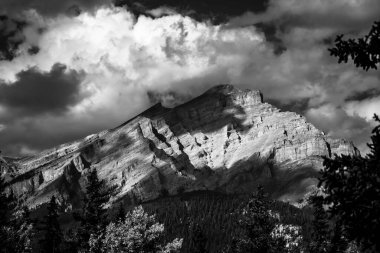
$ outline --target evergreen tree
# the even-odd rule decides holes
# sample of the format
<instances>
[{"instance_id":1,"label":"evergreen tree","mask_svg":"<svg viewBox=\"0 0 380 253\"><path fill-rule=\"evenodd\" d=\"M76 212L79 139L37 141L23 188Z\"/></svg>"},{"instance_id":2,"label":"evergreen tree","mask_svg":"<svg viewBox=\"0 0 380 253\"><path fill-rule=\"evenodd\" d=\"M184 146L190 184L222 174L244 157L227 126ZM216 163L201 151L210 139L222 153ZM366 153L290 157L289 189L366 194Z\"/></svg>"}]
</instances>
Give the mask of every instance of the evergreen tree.
<instances>
[{"instance_id":1,"label":"evergreen tree","mask_svg":"<svg viewBox=\"0 0 380 253\"><path fill-rule=\"evenodd\" d=\"M107 218L106 216L107 210L105 206L115 192L116 187L109 187L105 180L99 180L97 172L95 168L88 173L87 180L86 190L82 212L80 215L75 215L75 218L80 221L80 226L78 230L78 234L80 247L82 251L87 250L89 246L88 243L91 235L96 236L102 233L107 223Z\"/></svg>"},{"instance_id":2,"label":"evergreen tree","mask_svg":"<svg viewBox=\"0 0 380 253\"><path fill-rule=\"evenodd\" d=\"M0 178L0 252L5 252L6 245L7 239L7 234L6 230L7 222L7 218L9 210L9 198L6 193L5 190L6 186L4 180L1 176Z\"/></svg>"},{"instance_id":3,"label":"evergreen tree","mask_svg":"<svg viewBox=\"0 0 380 253\"><path fill-rule=\"evenodd\" d=\"M192 226L191 233L191 239L193 247L193 248L192 252L197 253L204 253L208 252L206 248L207 243L207 239L200 225L197 223Z\"/></svg>"},{"instance_id":4,"label":"evergreen tree","mask_svg":"<svg viewBox=\"0 0 380 253\"><path fill-rule=\"evenodd\" d=\"M6 234L7 232L6 240L4 243L4 247L0 249L0 252L13 253L29 253L33 252L32 245L32 241L34 237L34 224L30 218L30 213L27 207L22 207L14 212L11 219L5 228Z\"/></svg>"},{"instance_id":5,"label":"evergreen tree","mask_svg":"<svg viewBox=\"0 0 380 253\"><path fill-rule=\"evenodd\" d=\"M118 208L116 216L116 220L119 221L124 221L125 219L125 214L126 216L125 210L123 204L124 203L120 203L118 207Z\"/></svg>"},{"instance_id":6,"label":"evergreen tree","mask_svg":"<svg viewBox=\"0 0 380 253\"><path fill-rule=\"evenodd\" d=\"M18 211L12 225L13 234L12 239L13 237L13 245L16 250L12 252L21 253L32 253L33 251L32 246L32 242L35 234L34 227L34 221L31 220L30 215L30 211L27 206L23 206L20 211Z\"/></svg>"},{"instance_id":7,"label":"evergreen tree","mask_svg":"<svg viewBox=\"0 0 380 253\"><path fill-rule=\"evenodd\" d=\"M372 131L371 139L372 143L368 144L371 152L365 158L358 155L352 156L343 155L324 159L324 167L321 173L320 182L320 186L323 186L325 194L324 203L328 206L331 217L342 225L344 233L349 241L354 240L362 247L362 250L380 252L380 241L377 236L380 234L380 218L378 212L380 208L380 124ZM375 115L375 120L380 123L380 119Z\"/></svg>"},{"instance_id":8,"label":"evergreen tree","mask_svg":"<svg viewBox=\"0 0 380 253\"><path fill-rule=\"evenodd\" d=\"M334 229L333 234L331 240L331 245L329 251L331 253L346 253L346 252L348 248L348 244L347 240L344 235L342 225L338 222L337 221L334 225Z\"/></svg>"},{"instance_id":9,"label":"evergreen tree","mask_svg":"<svg viewBox=\"0 0 380 253\"><path fill-rule=\"evenodd\" d=\"M58 211L58 207L55 196L52 196L47 208L48 209L48 213L45 217L43 224L44 237L41 241L41 248L42 252L51 253L57 253L61 252L60 247L63 237L59 222L58 220L59 216Z\"/></svg>"},{"instance_id":10,"label":"evergreen tree","mask_svg":"<svg viewBox=\"0 0 380 253\"><path fill-rule=\"evenodd\" d=\"M314 212L313 229L311 241L309 247L309 251L312 253L325 253L329 251L329 242L330 238L329 233L330 233L329 228L329 221L326 212L323 207L323 196L312 196L311 201L314 207Z\"/></svg>"},{"instance_id":11,"label":"evergreen tree","mask_svg":"<svg viewBox=\"0 0 380 253\"><path fill-rule=\"evenodd\" d=\"M61 248L61 252L73 252L73 253L78 251L78 240L77 231L75 228L71 228L69 229L64 231L63 234L63 238Z\"/></svg>"},{"instance_id":12,"label":"evergreen tree","mask_svg":"<svg viewBox=\"0 0 380 253\"><path fill-rule=\"evenodd\" d=\"M16 203L12 194L6 193L6 184L4 179L0 175L0 252L10 252L14 246L12 242L14 238L11 237L14 236L11 220L12 220L12 216L15 210Z\"/></svg>"},{"instance_id":13,"label":"evergreen tree","mask_svg":"<svg viewBox=\"0 0 380 253\"><path fill-rule=\"evenodd\" d=\"M242 215L239 222L245 232L241 235L234 238L232 249L233 252L255 252L259 253L280 252L285 252L285 243L282 238L276 238L272 236L272 232L276 225L276 219L269 209L272 202L265 196L263 188L259 187L257 193L252 196L247 206L243 210Z\"/></svg>"}]
</instances>

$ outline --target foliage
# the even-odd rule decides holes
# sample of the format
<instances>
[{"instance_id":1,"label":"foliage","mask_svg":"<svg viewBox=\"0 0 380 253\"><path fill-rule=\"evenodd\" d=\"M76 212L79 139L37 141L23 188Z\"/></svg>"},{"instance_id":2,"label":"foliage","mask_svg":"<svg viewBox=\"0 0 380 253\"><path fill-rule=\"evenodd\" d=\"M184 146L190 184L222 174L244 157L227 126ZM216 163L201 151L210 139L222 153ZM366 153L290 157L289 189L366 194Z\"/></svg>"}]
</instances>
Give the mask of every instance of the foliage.
<instances>
[{"instance_id":1,"label":"foliage","mask_svg":"<svg viewBox=\"0 0 380 253\"><path fill-rule=\"evenodd\" d=\"M28 208L27 207L23 207L21 212L20 210L19 215L20 216L16 217L15 225L12 227L15 229L16 233L17 234L13 237L15 238L16 252L21 253L28 253L33 252L32 247L32 241L35 233L34 228L34 223L30 218L30 212Z\"/></svg>"},{"instance_id":2,"label":"foliage","mask_svg":"<svg viewBox=\"0 0 380 253\"><path fill-rule=\"evenodd\" d=\"M323 187L326 195L323 201L328 207L332 219L336 219L343 227L343 231L349 240L354 240L366 250L380 252L380 242L377 237L380 233L380 218L378 212L380 208L380 124L373 129L371 139L372 143L368 144L370 152L366 157L341 155L333 158L324 158L324 168L321 172L320 182L319 185ZM379 119L375 114L375 120L380 123Z\"/></svg>"},{"instance_id":3,"label":"foliage","mask_svg":"<svg viewBox=\"0 0 380 253\"><path fill-rule=\"evenodd\" d=\"M336 37L335 43L335 47L329 49L331 55L337 57L339 63L348 61L349 57L353 60L356 67L360 67L367 71L371 68L372 69L377 69L377 64L380 63L380 22L374 22L373 26L368 35L367 34L364 38L360 38L356 40L352 39L347 40L343 40L344 35L340 35Z\"/></svg>"},{"instance_id":4,"label":"foliage","mask_svg":"<svg viewBox=\"0 0 380 253\"><path fill-rule=\"evenodd\" d=\"M119 253L132 253L169 252L173 253L178 252L182 245L182 239L176 239L166 245L162 245L161 242L164 230L164 225L157 222L154 215L148 215L141 206L137 206L132 212L128 212L124 221L119 220L118 222L109 224L106 229L104 234L99 237L91 237L90 244L91 248L98 248L98 241L101 240L100 252Z\"/></svg>"},{"instance_id":5,"label":"foliage","mask_svg":"<svg viewBox=\"0 0 380 253\"><path fill-rule=\"evenodd\" d=\"M7 233L9 223L8 221L10 214L10 210L12 209L11 204L12 206L12 198L5 192L6 188L6 185L4 180L1 176L0 179L0 252L4 252L7 247L8 237L8 231Z\"/></svg>"},{"instance_id":6,"label":"foliage","mask_svg":"<svg viewBox=\"0 0 380 253\"><path fill-rule=\"evenodd\" d=\"M192 252L197 253L204 253L208 252L206 248L207 242L207 238L204 233L203 230L199 224L197 223L198 224L193 224L191 227L191 233L190 237L192 242L193 247Z\"/></svg>"},{"instance_id":7,"label":"foliage","mask_svg":"<svg viewBox=\"0 0 380 253\"><path fill-rule=\"evenodd\" d=\"M343 227L339 222L335 222L333 232L332 230L332 234L330 242L330 252L333 253L340 253L347 252L350 246L348 241L344 234Z\"/></svg>"},{"instance_id":8,"label":"foliage","mask_svg":"<svg viewBox=\"0 0 380 253\"><path fill-rule=\"evenodd\" d=\"M125 219L125 214L126 216L125 210L122 203L120 203L118 209L116 216L116 220L119 221L124 221Z\"/></svg>"},{"instance_id":9,"label":"foliage","mask_svg":"<svg viewBox=\"0 0 380 253\"><path fill-rule=\"evenodd\" d=\"M63 235L61 229L58 219L59 218L58 207L55 196L52 196L47 208L48 209L48 213L45 217L43 224L43 228L42 229L44 233L44 237L41 241L41 248L42 252L51 253L57 253L61 252L60 247L63 239Z\"/></svg>"},{"instance_id":10,"label":"foliage","mask_svg":"<svg viewBox=\"0 0 380 253\"><path fill-rule=\"evenodd\" d=\"M273 237L284 240L286 250L283 252L295 253L302 252L302 246L303 240L301 232L301 227L299 226L292 225L276 224L275 228L274 229L271 234L272 236Z\"/></svg>"},{"instance_id":11,"label":"foliage","mask_svg":"<svg viewBox=\"0 0 380 253\"><path fill-rule=\"evenodd\" d=\"M12 217L9 224L6 228L7 236L7 241L6 248L2 249L4 252L11 253L29 253L33 252L32 247L32 242L34 235L34 225L30 217L30 213L27 207L24 207L17 210Z\"/></svg>"},{"instance_id":12,"label":"foliage","mask_svg":"<svg viewBox=\"0 0 380 253\"><path fill-rule=\"evenodd\" d=\"M316 195L311 197L311 201L314 206L314 215L313 224L312 239L308 248L310 252L315 253L324 253L329 251L330 243L330 235L329 222L327 214L323 206L323 197Z\"/></svg>"},{"instance_id":13,"label":"foliage","mask_svg":"<svg viewBox=\"0 0 380 253\"><path fill-rule=\"evenodd\" d=\"M91 235L99 235L105 227L108 221L106 216L107 212L105 207L111 197L115 192L115 187L108 186L105 180L100 180L97 173L96 169L92 169L87 176L86 195L85 195L83 208L81 214L76 214L74 217L81 222L78 231L79 242L81 250L85 250L89 247L88 243Z\"/></svg>"},{"instance_id":14,"label":"foliage","mask_svg":"<svg viewBox=\"0 0 380 253\"><path fill-rule=\"evenodd\" d=\"M206 248L207 252L221 252L229 245L231 245L233 236L243 233L243 229L238 222L243 209L247 206L250 199L250 195L242 194L227 195L221 193L206 191L201 192L185 193L179 196L171 196L143 204L144 210L151 214L155 214L158 221L164 224L165 228L163 237L165 242L169 242L178 237L183 238L183 245L180 252L187 253L192 253L197 246L194 242L194 236L193 229L194 224L199 224L204 235L207 236ZM270 209L280 214L281 223L284 225L293 224L301 228L300 231L302 238L309 237L312 213L309 208L304 209L300 209L286 203L277 201L273 201L270 205Z\"/></svg>"},{"instance_id":15,"label":"foliage","mask_svg":"<svg viewBox=\"0 0 380 253\"><path fill-rule=\"evenodd\" d=\"M27 207L18 208L16 200L12 193L8 194L6 192L6 185L4 180L0 176L0 252L15 253L23 253L32 252L32 240L34 233L34 227L33 223L30 218L30 213Z\"/></svg>"},{"instance_id":16,"label":"foliage","mask_svg":"<svg viewBox=\"0 0 380 253\"><path fill-rule=\"evenodd\" d=\"M231 249L232 252L256 252L260 253L273 252L285 252L285 241L280 237L273 237L271 232L275 229L277 220L270 210L271 201L264 195L263 187L259 187L257 194L252 196L247 206L244 208L238 223L243 227L243 233L235 237Z\"/></svg>"}]
</instances>

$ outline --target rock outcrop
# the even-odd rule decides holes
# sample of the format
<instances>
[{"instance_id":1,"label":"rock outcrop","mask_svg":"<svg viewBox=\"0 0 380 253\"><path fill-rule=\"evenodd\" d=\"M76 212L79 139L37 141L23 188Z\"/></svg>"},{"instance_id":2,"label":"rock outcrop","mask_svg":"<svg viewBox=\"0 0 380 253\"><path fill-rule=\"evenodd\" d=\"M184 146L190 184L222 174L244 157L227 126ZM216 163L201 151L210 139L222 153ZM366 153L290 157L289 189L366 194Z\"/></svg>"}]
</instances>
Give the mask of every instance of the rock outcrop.
<instances>
[{"instance_id":1,"label":"rock outcrop","mask_svg":"<svg viewBox=\"0 0 380 253\"><path fill-rule=\"evenodd\" d=\"M74 206L78 204L82 194L84 174L91 168L97 168L100 177L119 187L119 192L115 199L123 199L127 201L144 201L153 199L166 194L176 194L185 191L208 190L224 191L228 193L253 191L260 183L276 198L292 202L297 201L316 184L316 176L322 165L322 156L330 156L335 153L340 154L352 154L356 152L354 146L347 141L332 139L306 121L304 117L292 112L283 112L268 103L263 102L263 95L258 91L240 90L230 85L219 85L187 103L171 109L165 108L158 104L118 127L89 136L84 139L45 151L35 156L12 162L18 168L8 173L9 183L14 193L25 197L32 206L45 202L53 194L58 195L62 201Z\"/></svg>"}]
</instances>

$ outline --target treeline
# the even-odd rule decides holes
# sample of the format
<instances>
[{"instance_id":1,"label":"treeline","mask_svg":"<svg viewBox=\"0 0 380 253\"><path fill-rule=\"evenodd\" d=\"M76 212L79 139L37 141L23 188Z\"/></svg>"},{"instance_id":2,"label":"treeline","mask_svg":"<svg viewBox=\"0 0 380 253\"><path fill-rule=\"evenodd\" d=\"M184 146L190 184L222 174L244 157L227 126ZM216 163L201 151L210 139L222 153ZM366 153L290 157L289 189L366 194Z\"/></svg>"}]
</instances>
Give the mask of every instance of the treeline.
<instances>
[{"instance_id":1,"label":"treeline","mask_svg":"<svg viewBox=\"0 0 380 253\"><path fill-rule=\"evenodd\" d=\"M105 181L98 178L97 171L93 169L88 172L85 196L81 210L70 214L63 211L54 195L48 203L44 217L35 219L25 204L15 198L12 193L6 191L6 183L0 177L0 253L24 253L40 252L47 253L74 252L87 253L117 252L156 253L192 252L199 253L214 252L237 253L256 252L271 253L278 252L333 253L380 252L380 242L378 238L380 231L380 218L378 212L380 207L380 120L375 114L375 119L379 124L374 128L369 146L370 152L365 158L359 155L324 157L324 167L320 174L319 190L309 198L309 205L301 209L286 203L271 200L260 187L253 195L228 195L212 192L185 193L178 196L167 197L138 206L125 206L120 203L110 209L106 208L111 196L115 195L116 188L108 185ZM63 228L62 220L69 221L70 225Z\"/></svg>"},{"instance_id":2,"label":"treeline","mask_svg":"<svg viewBox=\"0 0 380 253\"><path fill-rule=\"evenodd\" d=\"M2 194L2 210L8 210L7 214L2 216L1 230L0 252L140 252L246 252L236 250L230 246L242 247L237 238L243 238L246 231L246 224L254 220L253 216L261 210L258 217L271 224L267 230L267 238L273 238L272 232L277 224L290 225L299 227L300 237L306 237L312 222L312 215L309 209L303 210L282 202L272 201L264 195L262 190L252 195L227 195L215 192L200 192L186 193L179 196L167 197L138 206L126 206L119 204L108 210L104 208L110 197L114 194L115 188L107 186L105 182L99 179L95 170L91 170L87 177L86 195L82 210L71 214L65 213L54 196L43 210L37 210L45 214L38 219L32 219L27 208L19 204L12 195ZM5 191L5 183L1 181L1 189ZM285 242L282 242L283 252L286 252ZM69 221L70 225L61 223ZM301 236L303 230L306 234Z\"/></svg>"},{"instance_id":3,"label":"treeline","mask_svg":"<svg viewBox=\"0 0 380 253\"><path fill-rule=\"evenodd\" d=\"M165 225L165 237L168 241L178 236L184 239L181 252L187 253L194 252L197 246L197 239L201 230L202 237L205 241L206 252L221 252L227 248L233 241L233 235L238 235L242 234L244 230L239 222L243 211L253 196L247 194L235 195L226 195L221 193L204 191L206 192L200 192L186 193L183 195L163 198L149 203L143 204L144 209L149 213L155 214L158 220ZM307 238L311 235L310 228L312 225L312 212L310 208L300 209L293 206L287 203L276 201L272 201L268 209L280 218L279 223L286 225L291 224L305 229L300 230L305 233L302 237Z\"/></svg>"},{"instance_id":4,"label":"treeline","mask_svg":"<svg viewBox=\"0 0 380 253\"><path fill-rule=\"evenodd\" d=\"M97 171L95 169L88 172L85 199L84 197L82 210L70 214L71 219L67 219L67 215L60 206L55 196L52 196L45 209L34 210L34 214L46 211L44 217L37 219L32 219L28 208L14 197L12 193L7 193L5 181L0 177L0 253L30 253L34 252L49 253L72 252L85 253L118 252L144 252L173 253L178 252L182 246L182 238L176 238L168 242L164 242L164 226L156 221L155 215L149 215L140 205L125 214L124 207L120 208L116 216L110 216L110 210L105 207L115 193L116 187L107 186L106 181L98 179ZM65 220L72 224L64 230L61 221L61 216L65 216Z\"/></svg>"}]
</instances>

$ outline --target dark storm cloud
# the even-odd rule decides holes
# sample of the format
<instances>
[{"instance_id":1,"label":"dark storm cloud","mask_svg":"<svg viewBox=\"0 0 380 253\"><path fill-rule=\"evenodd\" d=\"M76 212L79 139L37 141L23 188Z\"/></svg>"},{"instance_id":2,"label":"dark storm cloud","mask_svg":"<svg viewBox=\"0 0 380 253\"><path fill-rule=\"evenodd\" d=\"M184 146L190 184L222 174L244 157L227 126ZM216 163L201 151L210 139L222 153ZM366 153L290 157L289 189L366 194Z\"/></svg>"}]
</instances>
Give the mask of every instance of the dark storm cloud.
<instances>
[{"instance_id":1,"label":"dark storm cloud","mask_svg":"<svg viewBox=\"0 0 380 253\"><path fill-rule=\"evenodd\" d=\"M278 0L246 1L140 0L118 1L118 5L128 4L123 8L106 7L96 8L104 1L12 0L0 1L0 14L4 6L11 17L23 10L34 8L40 13L28 12L24 15L34 29L44 28L42 34L23 29L25 38L13 60L0 62L0 76L9 83L14 81L15 74L34 65L47 72L55 62L62 62L70 68L87 72L81 86L69 85L71 92L62 92L66 98L56 104L49 100L39 105L27 105L21 100L0 99L0 145L5 153L23 155L32 153L115 126L149 107L151 103L180 103L197 94L219 83L230 83L242 88L261 89L265 98L273 98L269 102L284 110L298 112L327 133L353 140L360 146L371 128L366 114L378 105L376 98L368 100L366 96L373 97L376 92L365 92L378 86L379 75L359 71L352 65L338 65L336 60L328 54L327 49L337 34L343 33L349 36L361 36L378 15L380 2L376 0L360 1L341 0L331 1ZM91 95L75 106L82 97L80 90L91 91ZM33 74L47 75L35 70ZM141 16L136 19L130 12ZM38 97L42 102L45 97ZM88 13L92 9L98 11Z\"/></svg>"},{"instance_id":2,"label":"dark storm cloud","mask_svg":"<svg viewBox=\"0 0 380 253\"><path fill-rule=\"evenodd\" d=\"M249 11L256 13L263 12L267 9L269 0L251 0L253 1L239 0L232 1L226 0L163 0L159 1L153 0L114 0L115 6L125 6L136 15L147 15L152 16L150 10L156 9L164 7L173 9L180 14L189 16L199 21L209 20L216 24L227 22L229 18L241 15L246 12Z\"/></svg>"},{"instance_id":3,"label":"dark storm cloud","mask_svg":"<svg viewBox=\"0 0 380 253\"><path fill-rule=\"evenodd\" d=\"M47 0L0 0L0 15L2 11L8 14L13 15L18 15L22 11L30 9L35 9L39 13L48 16L54 16L58 14L64 13L69 14L77 14L82 10L92 10L101 5L108 4L111 2L108 0Z\"/></svg>"},{"instance_id":4,"label":"dark storm cloud","mask_svg":"<svg viewBox=\"0 0 380 253\"><path fill-rule=\"evenodd\" d=\"M65 65L59 64L55 64L49 73L44 73L35 68L28 69L17 74L17 81L10 84L0 83L0 106L7 108L10 112L23 115L33 115L47 113L61 113L67 110L69 106L75 105L77 103L83 98L80 92L80 84L84 74L72 70L68 72Z\"/></svg>"},{"instance_id":5,"label":"dark storm cloud","mask_svg":"<svg viewBox=\"0 0 380 253\"><path fill-rule=\"evenodd\" d=\"M355 92L346 98L345 101L349 102L350 101L362 101L368 99L369 99L380 96L380 88L374 88L363 91L359 91Z\"/></svg>"},{"instance_id":6,"label":"dark storm cloud","mask_svg":"<svg viewBox=\"0 0 380 253\"><path fill-rule=\"evenodd\" d=\"M260 31L264 33L266 40L267 41L273 45L274 49L274 54L278 55L282 53L286 50L286 47L284 43L278 34L278 30L277 26L273 23L258 23L254 25Z\"/></svg>"},{"instance_id":7,"label":"dark storm cloud","mask_svg":"<svg viewBox=\"0 0 380 253\"><path fill-rule=\"evenodd\" d=\"M0 15L0 60L11 60L15 57L17 50L19 46L24 40L24 36L22 33L22 29L26 26L26 22L16 19L11 18L5 15Z\"/></svg>"},{"instance_id":8,"label":"dark storm cloud","mask_svg":"<svg viewBox=\"0 0 380 253\"><path fill-rule=\"evenodd\" d=\"M23 118L9 124L0 132L0 150L2 150L4 154L15 157L20 156L26 156L54 146L80 139L92 133L95 133L105 129L104 125L101 125L96 122L82 121L76 121L69 118L59 117L54 118L46 116L41 116L39 117L35 117Z\"/></svg>"},{"instance_id":9,"label":"dark storm cloud","mask_svg":"<svg viewBox=\"0 0 380 253\"><path fill-rule=\"evenodd\" d=\"M288 111L295 112L299 114L304 115L310 107L309 106L310 98L299 98L301 99L294 100L282 101L274 99L265 99L265 102L267 102L275 106L283 111Z\"/></svg>"}]
</instances>

